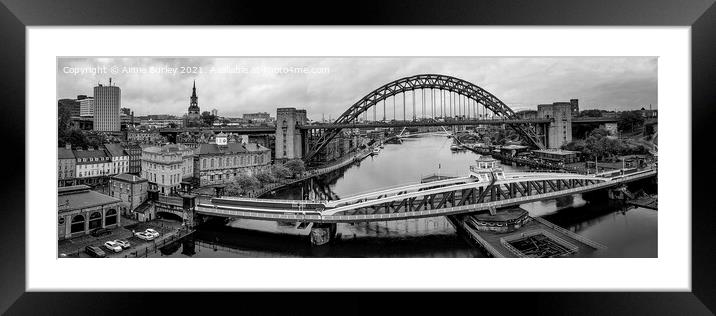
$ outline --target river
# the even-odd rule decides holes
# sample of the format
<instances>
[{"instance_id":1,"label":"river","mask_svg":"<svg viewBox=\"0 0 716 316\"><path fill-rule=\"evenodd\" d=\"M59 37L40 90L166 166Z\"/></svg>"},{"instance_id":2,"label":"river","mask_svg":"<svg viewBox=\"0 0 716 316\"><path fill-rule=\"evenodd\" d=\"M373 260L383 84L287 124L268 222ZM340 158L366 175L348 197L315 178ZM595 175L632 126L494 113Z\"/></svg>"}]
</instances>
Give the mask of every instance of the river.
<instances>
[{"instance_id":1,"label":"river","mask_svg":"<svg viewBox=\"0 0 716 316\"><path fill-rule=\"evenodd\" d=\"M153 254L149 257L403 257L484 257L483 253L459 236L444 217L352 224L338 224L339 240L327 246L312 247L308 239L309 230L273 222L243 219L234 220L226 224L205 225L192 235ZM270 193L268 198L297 199L304 195L312 198L343 197L386 187L417 182L423 177L435 174L454 176L464 176L478 155L468 151L454 152L450 150L451 139L436 134L404 139L401 144L386 144L378 155L368 157L361 162L323 176ZM657 257L657 211L643 208L625 207L619 203L603 198L590 197L590 201L578 194L566 198L525 204L520 206L534 216L540 216L556 224L607 246L607 249L591 253L590 257ZM503 166L506 172L513 171L522 167Z\"/></svg>"}]
</instances>

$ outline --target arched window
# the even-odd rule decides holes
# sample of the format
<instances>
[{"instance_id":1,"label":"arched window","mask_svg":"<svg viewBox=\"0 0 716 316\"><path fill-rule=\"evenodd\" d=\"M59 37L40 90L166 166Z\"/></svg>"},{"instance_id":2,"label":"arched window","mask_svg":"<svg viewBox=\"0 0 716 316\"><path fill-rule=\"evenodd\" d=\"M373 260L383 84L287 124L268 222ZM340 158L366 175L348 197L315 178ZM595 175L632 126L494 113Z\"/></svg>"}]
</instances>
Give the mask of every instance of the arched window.
<instances>
[{"instance_id":1,"label":"arched window","mask_svg":"<svg viewBox=\"0 0 716 316\"><path fill-rule=\"evenodd\" d=\"M84 231L85 219L85 217L81 215L77 215L72 218L71 227L71 233L82 232Z\"/></svg>"},{"instance_id":2,"label":"arched window","mask_svg":"<svg viewBox=\"0 0 716 316\"><path fill-rule=\"evenodd\" d=\"M210 162L210 167L213 168L214 166L214 159L212 158Z\"/></svg>"},{"instance_id":3,"label":"arched window","mask_svg":"<svg viewBox=\"0 0 716 316\"><path fill-rule=\"evenodd\" d=\"M233 165L236 166L237 164L237 157L234 157L233 160Z\"/></svg>"},{"instance_id":4,"label":"arched window","mask_svg":"<svg viewBox=\"0 0 716 316\"><path fill-rule=\"evenodd\" d=\"M206 159L202 159L203 166L202 167L202 168L206 168Z\"/></svg>"},{"instance_id":5,"label":"arched window","mask_svg":"<svg viewBox=\"0 0 716 316\"><path fill-rule=\"evenodd\" d=\"M102 216L100 212L95 212L90 215L89 224L89 229L92 230L98 228L102 226Z\"/></svg>"},{"instance_id":6,"label":"arched window","mask_svg":"<svg viewBox=\"0 0 716 316\"><path fill-rule=\"evenodd\" d=\"M116 210L115 209L111 209L107 211L105 217L105 226L113 225L117 223L117 218L118 214Z\"/></svg>"}]
</instances>

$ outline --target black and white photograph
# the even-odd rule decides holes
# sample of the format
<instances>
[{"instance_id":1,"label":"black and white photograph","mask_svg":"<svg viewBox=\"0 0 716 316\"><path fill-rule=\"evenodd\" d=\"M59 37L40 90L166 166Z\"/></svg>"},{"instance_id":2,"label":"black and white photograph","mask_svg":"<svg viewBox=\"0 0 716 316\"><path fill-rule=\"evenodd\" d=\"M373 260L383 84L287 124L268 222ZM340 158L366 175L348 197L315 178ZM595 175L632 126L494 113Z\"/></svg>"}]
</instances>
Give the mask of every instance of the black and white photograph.
<instances>
[{"instance_id":1,"label":"black and white photograph","mask_svg":"<svg viewBox=\"0 0 716 316\"><path fill-rule=\"evenodd\" d=\"M57 260L77 258L392 258L658 258L658 56L454 57L167 57L109 56L87 57L58 56L56 60L57 142Z\"/></svg>"},{"instance_id":2,"label":"black and white photograph","mask_svg":"<svg viewBox=\"0 0 716 316\"><path fill-rule=\"evenodd\" d=\"M558 315L713 315L715 236L710 143L714 118L714 33L716 22L714 0L535 1L362 2L342 7L310 2L86 1L0 0L0 62L5 156L3 212L0 245L3 252L0 312L10 315L88 315L241 313L249 315L310 314L442 314L454 311Z\"/></svg>"}]
</instances>

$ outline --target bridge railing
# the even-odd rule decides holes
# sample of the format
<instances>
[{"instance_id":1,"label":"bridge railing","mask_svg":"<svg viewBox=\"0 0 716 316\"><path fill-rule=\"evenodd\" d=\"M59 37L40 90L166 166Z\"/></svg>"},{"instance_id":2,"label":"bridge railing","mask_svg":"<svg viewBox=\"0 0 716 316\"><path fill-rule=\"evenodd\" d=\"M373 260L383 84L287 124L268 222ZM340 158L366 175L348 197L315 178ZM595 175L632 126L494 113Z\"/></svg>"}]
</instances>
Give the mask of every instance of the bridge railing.
<instances>
[{"instance_id":1,"label":"bridge railing","mask_svg":"<svg viewBox=\"0 0 716 316\"><path fill-rule=\"evenodd\" d=\"M540 217L535 217L534 219L543 224L557 231L574 239L590 246L596 249L605 249L608 248L604 245L594 241L588 239L571 231L554 224Z\"/></svg>"},{"instance_id":2,"label":"bridge railing","mask_svg":"<svg viewBox=\"0 0 716 316\"><path fill-rule=\"evenodd\" d=\"M537 173L574 173L567 170L560 170L548 169L540 170L534 169L536 170L528 170L522 171L520 172Z\"/></svg>"},{"instance_id":3,"label":"bridge railing","mask_svg":"<svg viewBox=\"0 0 716 316\"><path fill-rule=\"evenodd\" d=\"M217 214L233 217L243 217L273 220L312 221L349 221L385 220L411 218L412 217L426 217L437 216L485 210L494 207L500 207L541 200L564 195L594 190L601 188L610 186L637 178L648 176L646 173L654 172L654 170L646 170L612 180L608 178L604 181L584 187L575 188L552 192L510 199L477 204L472 204L446 208L396 213L361 215L340 215L322 214L316 215L288 214L276 212L271 213L236 210L229 207L224 207L218 208L214 205L210 205L200 204L197 210L202 213Z\"/></svg>"}]
</instances>

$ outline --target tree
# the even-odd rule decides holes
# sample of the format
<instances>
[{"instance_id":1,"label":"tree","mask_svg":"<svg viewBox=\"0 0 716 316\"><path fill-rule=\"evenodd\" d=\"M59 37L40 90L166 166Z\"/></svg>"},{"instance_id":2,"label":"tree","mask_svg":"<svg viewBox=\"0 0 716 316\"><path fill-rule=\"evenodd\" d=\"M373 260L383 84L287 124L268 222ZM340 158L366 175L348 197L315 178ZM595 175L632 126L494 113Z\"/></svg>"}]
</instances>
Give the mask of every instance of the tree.
<instances>
[{"instance_id":1,"label":"tree","mask_svg":"<svg viewBox=\"0 0 716 316\"><path fill-rule=\"evenodd\" d=\"M217 117L209 112L207 111L205 111L201 113L201 119L204 124L208 126L212 126L215 121L216 121Z\"/></svg>"},{"instance_id":2,"label":"tree","mask_svg":"<svg viewBox=\"0 0 716 316\"><path fill-rule=\"evenodd\" d=\"M619 119L617 123L620 130L625 130L629 127L629 131L633 131L635 126L643 126L645 119L642 115L640 111L625 111L620 113Z\"/></svg>"},{"instance_id":3,"label":"tree","mask_svg":"<svg viewBox=\"0 0 716 316\"><path fill-rule=\"evenodd\" d=\"M292 174L291 172L286 166L282 165L274 165L271 167L271 171L274 177L279 179L286 178L290 177Z\"/></svg>"},{"instance_id":4,"label":"tree","mask_svg":"<svg viewBox=\"0 0 716 316\"><path fill-rule=\"evenodd\" d=\"M257 180L263 184L273 183L277 181L270 171L259 171L255 176Z\"/></svg>"},{"instance_id":5,"label":"tree","mask_svg":"<svg viewBox=\"0 0 716 316\"><path fill-rule=\"evenodd\" d=\"M257 178L245 173L240 173L235 177L234 181L228 184L227 185L224 190L227 195L238 195L260 188L261 184Z\"/></svg>"},{"instance_id":6,"label":"tree","mask_svg":"<svg viewBox=\"0 0 716 316\"><path fill-rule=\"evenodd\" d=\"M71 111L70 106L63 104L58 106L58 129L59 135L61 135L70 128L71 122Z\"/></svg>"},{"instance_id":7,"label":"tree","mask_svg":"<svg viewBox=\"0 0 716 316\"><path fill-rule=\"evenodd\" d=\"M597 129L592 130L589 135L591 137L595 137L599 139L603 138L604 137L609 136L609 131L605 129L601 128L597 128Z\"/></svg>"},{"instance_id":8,"label":"tree","mask_svg":"<svg viewBox=\"0 0 716 316\"><path fill-rule=\"evenodd\" d=\"M584 157L590 160L595 158L600 159L608 159L613 158L618 155L641 154L647 154L648 150L643 144L633 144L609 136L607 131L603 129L594 129L585 140L575 140L563 146L563 149L578 151L582 153Z\"/></svg>"},{"instance_id":9,"label":"tree","mask_svg":"<svg viewBox=\"0 0 716 316\"><path fill-rule=\"evenodd\" d=\"M583 110L579 112L579 117L602 117L603 115L603 110L593 109L589 109L591 110Z\"/></svg>"},{"instance_id":10,"label":"tree","mask_svg":"<svg viewBox=\"0 0 716 316\"><path fill-rule=\"evenodd\" d=\"M305 166L304 162L300 159L294 159L287 161L284 165L293 175L300 174L304 172L305 170Z\"/></svg>"},{"instance_id":11,"label":"tree","mask_svg":"<svg viewBox=\"0 0 716 316\"><path fill-rule=\"evenodd\" d=\"M232 183L227 184L224 189L224 194L228 196L238 196L244 193L243 189L239 186L239 185L234 182L230 182Z\"/></svg>"},{"instance_id":12,"label":"tree","mask_svg":"<svg viewBox=\"0 0 716 316\"><path fill-rule=\"evenodd\" d=\"M74 148L81 148L89 146L89 141L87 137L84 132L76 128L72 128L65 131L62 136L59 137L59 139L62 144L58 145L63 145L69 143Z\"/></svg>"}]
</instances>

